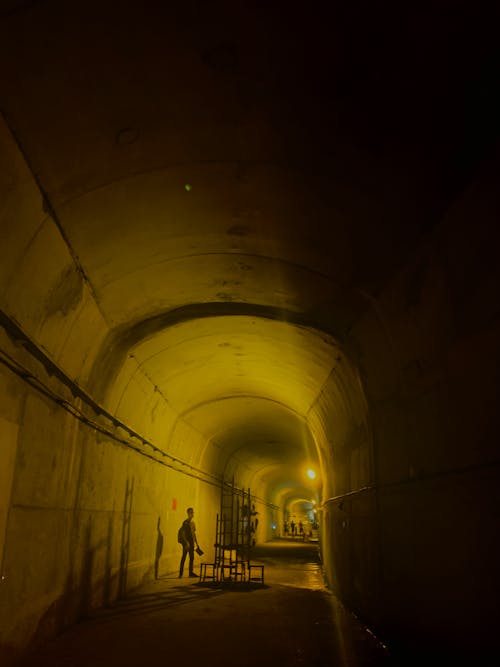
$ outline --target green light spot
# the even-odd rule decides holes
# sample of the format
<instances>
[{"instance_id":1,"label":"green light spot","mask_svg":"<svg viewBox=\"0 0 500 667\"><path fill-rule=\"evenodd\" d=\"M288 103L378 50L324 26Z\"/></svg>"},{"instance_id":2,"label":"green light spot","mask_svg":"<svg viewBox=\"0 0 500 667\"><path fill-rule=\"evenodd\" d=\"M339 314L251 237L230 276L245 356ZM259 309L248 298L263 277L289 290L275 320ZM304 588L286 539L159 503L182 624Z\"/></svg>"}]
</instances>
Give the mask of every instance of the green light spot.
<instances>
[{"instance_id":1,"label":"green light spot","mask_svg":"<svg viewBox=\"0 0 500 667\"><path fill-rule=\"evenodd\" d=\"M190 184L185 184L185 189L187 192L191 191L192 187Z\"/></svg>"}]
</instances>

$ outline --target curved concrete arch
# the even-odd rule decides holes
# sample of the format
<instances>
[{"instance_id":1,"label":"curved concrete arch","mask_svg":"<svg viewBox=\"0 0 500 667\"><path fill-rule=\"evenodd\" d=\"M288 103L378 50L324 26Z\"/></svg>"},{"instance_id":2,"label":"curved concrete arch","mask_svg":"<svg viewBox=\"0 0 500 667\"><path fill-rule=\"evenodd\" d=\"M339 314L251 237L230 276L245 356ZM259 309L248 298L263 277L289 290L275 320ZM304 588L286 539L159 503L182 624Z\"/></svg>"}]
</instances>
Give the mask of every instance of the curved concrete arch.
<instances>
[{"instance_id":1,"label":"curved concrete arch","mask_svg":"<svg viewBox=\"0 0 500 667\"><path fill-rule=\"evenodd\" d=\"M314 509L319 506L318 499L320 495L318 487L296 484L298 485L288 487L284 486L276 490L273 497L273 502L278 506L284 515L290 512L290 508L296 503L306 503Z\"/></svg>"},{"instance_id":2,"label":"curved concrete arch","mask_svg":"<svg viewBox=\"0 0 500 667\"><path fill-rule=\"evenodd\" d=\"M106 392L106 385L115 376L118 369L131 349L144 340L176 325L212 317L243 316L267 319L278 322L286 322L298 327L317 328L319 336L324 335L326 340L331 340L332 345L336 344L331 332L326 329L322 330L314 320L311 322L310 315L254 303L218 302L190 304L152 316L133 325L122 326L108 333L107 338L103 343L98 357L95 362L90 382L94 393L102 399Z\"/></svg>"},{"instance_id":3,"label":"curved concrete arch","mask_svg":"<svg viewBox=\"0 0 500 667\"><path fill-rule=\"evenodd\" d=\"M264 401L268 401L277 405L281 408L285 409L295 416L300 417L299 413L285 403L271 398L256 394L242 394L235 396L231 394L231 395L224 396L204 401L190 407L186 412L179 415L179 418L182 418L186 415L188 415L196 410L210 405L215 402L243 399L257 399Z\"/></svg>"},{"instance_id":4,"label":"curved concrete arch","mask_svg":"<svg viewBox=\"0 0 500 667\"><path fill-rule=\"evenodd\" d=\"M115 381L117 388L130 381L131 374L136 374L138 366L153 386L162 386L162 394L175 408L178 416L183 416L191 406L202 402L197 398L197 394L206 401L212 398L210 391L219 399L229 393L217 384L224 378L234 383L231 391L241 395L256 393L251 389L259 387L259 394L266 396L264 387L268 386L267 397L289 404L284 398L292 389L292 384L286 389L284 382L302 383L303 394L301 411L305 414L316 397L316 387L326 381L330 366L336 363L332 355L334 343L310 329L294 326L287 322L252 316L232 314L206 317L202 320L191 320L163 330L143 341L130 350L128 358L132 360L124 369L123 381L117 374ZM201 358L206 372L202 378L192 379L200 363ZM111 410L117 405L117 399L107 398ZM261 371L261 363L268 364L267 372ZM273 371L276 375L275 384L269 380ZM199 391L203 382L208 390Z\"/></svg>"},{"instance_id":5,"label":"curved concrete arch","mask_svg":"<svg viewBox=\"0 0 500 667\"><path fill-rule=\"evenodd\" d=\"M174 443L177 439L177 424L180 420L199 433L207 444L196 454L193 449L189 455L184 447L183 454L193 464L205 466L213 473L217 471L227 475L230 465L231 471L230 476L242 477L243 486L247 479L251 479L262 495L271 493L272 486L280 483L281 478L288 477L296 484L297 473L289 463L291 457L296 459L296 468L300 459L309 459L319 457L313 435L308 436L309 444L304 448L304 428L309 434L310 428L304 418L316 398L311 397L300 412L285 398L280 399L260 393L241 391L235 392L233 387L233 393L225 394L216 393L214 398L204 389L202 393L205 398L181 410L176 410L175 420L169 428L168 442L172 452L180 455ZM143 365L158 374L151 384L151 392L156 386L169 387L177 376L173 370L174 362L162 360L162 354L174 355L182 370L184 364L180 350L183 345L195 346L197 355L201 354L202 346L208 343L216 336L220 336L225 315L205 322L207 329L193 327L187 322L182 323L187 331L164 330L146 338L133 349L132 355L134 364ZM314 387L322 386L328 379L329 371L325 364L327 358L338 359L338 345L321 333L300 330L302 336L309 336L324 346L325 361L319 366L324 378L314 380ZM266 420L273 420L273 426L265 425L265 435L259 431L255 416L255 405L263 401L274 407ZM290 428L279 415L283 408L287 414L299 416L294 436L286 435ZM260 478L261 469L268 473L273 461L281 468L280 474L264 483ZM291 325L281 320L270 320L269 324L275 323L269 330L279 340L277 333L279 327L285 332ZM237 335L236 316L232 315L227 321L231 323L232 336ZM273 452L266 444L259 455L259 442L274 440ZM240 322L254 321L258 318L240 315ZM161 377L160 366L168 368L168 379ZM292 345L304 346L304 341L300 336ZM241 347L245 337L240 333L236 343ZM209 362L204 362L205 375L209 377ZM267 336L262 330L258 334L259 340L266 340ZM265 372L269 374L272 369L272 363L268 362ZM236 404L245 404L242 409L234 410ZM284 353L284 346L280 344L280 354ZM246 325L242 324L242 331L246 331ZM131 378L138 372L134 368ZM188 379L188 386L195 381ZM250 437L244 432L249 429ZM217 345L230 345L224 342ZM295 362L300 357L293 357ZM286 422L291 422L287 415ZM269 461L262 460L262 455ZM215 340L226 340L222 337ZM174 393L180 392L171 388Z\"/></svg>"}]
</instances>

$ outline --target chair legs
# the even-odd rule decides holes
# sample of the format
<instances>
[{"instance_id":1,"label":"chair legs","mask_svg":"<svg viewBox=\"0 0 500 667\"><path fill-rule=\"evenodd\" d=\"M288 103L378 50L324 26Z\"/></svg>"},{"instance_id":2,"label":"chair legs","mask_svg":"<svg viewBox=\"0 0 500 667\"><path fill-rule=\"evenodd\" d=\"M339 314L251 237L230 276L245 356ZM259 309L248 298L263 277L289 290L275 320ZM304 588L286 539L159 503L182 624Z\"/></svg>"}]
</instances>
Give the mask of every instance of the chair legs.
<instances>
[{"instance_id":1,"label":"chair legs","mask_svg":"<svg viewBox=\"0 0 500 667\"><path fill-rule=\"evenodd\" d=\"M200 582L205 582L203 581L210 580L217 581L217 563L204 563L206 562L200 564Z\"/></svg>"},{"instance_id":2,"label":"chair legs","mask_svg":"<svg viewBox=\"0 0 500 667\"><path fill-rule=\"evenodd\" d=\"M264 565L250 564L242 562L227 564L207 563L203 562L200 566L200 582L204 582L208 580L215 582L229 582L227 581L255 582L264 583Z\"/></svg>"},{"instance_id":3,"label":"chair legs","mask_svg":"<svg viewBox=\"0 0 500 667\"><path fill-rule=\"evenodd\" d=\"M264 584L264 565L250 564L249 567L249 582L258 582Z\"/></svg>"}]
</instances>

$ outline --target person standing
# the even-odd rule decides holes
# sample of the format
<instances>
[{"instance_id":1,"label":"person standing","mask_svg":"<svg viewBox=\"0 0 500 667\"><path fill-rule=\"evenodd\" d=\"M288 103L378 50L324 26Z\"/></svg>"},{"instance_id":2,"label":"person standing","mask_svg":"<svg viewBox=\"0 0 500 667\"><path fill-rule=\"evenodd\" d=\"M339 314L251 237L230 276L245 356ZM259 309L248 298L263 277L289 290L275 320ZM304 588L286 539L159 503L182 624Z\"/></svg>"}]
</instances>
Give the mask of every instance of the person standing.
<instances>
[{"instance_id":1,"label":"person standing","mask_svg":"<svg viewBox=\"0 0 500 667\"><path fill-rule=\"evenodd\" d=\"M193 572L194 560L194 554L195 546L199 548L196 535L196 528L194 520L194 511L192 507L187 509L187 519L185 519L182 525L182 545L183 551L180 563L179 574L180 579L183 575L184 566L187 555L189 554L189 577L198 577L198 575Z\"/></svg>"}]
</instances>

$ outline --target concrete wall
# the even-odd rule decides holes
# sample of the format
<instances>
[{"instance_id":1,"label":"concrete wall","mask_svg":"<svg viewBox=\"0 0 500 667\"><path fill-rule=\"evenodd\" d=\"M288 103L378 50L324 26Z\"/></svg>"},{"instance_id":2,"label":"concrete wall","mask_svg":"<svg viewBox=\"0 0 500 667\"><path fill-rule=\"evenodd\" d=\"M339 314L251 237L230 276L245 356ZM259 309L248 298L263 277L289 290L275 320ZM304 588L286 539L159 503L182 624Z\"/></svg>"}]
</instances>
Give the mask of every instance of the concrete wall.
<instances>
[{"instance_id":1,"label":"concrete wall","mask_svg":"<svg viewBox=\"0 0 500 667\"><path fill-rule=\"evenodd\" d=\"M2 495L2 601L0 617L2 656L13 655L28 643L48 636L89 613L91 609L109 603L144 580L177 572L180 553L176 535L188 505L196 507L200 544L208 546L213 541L211 520L216 494L206 493L203 482L165 467L78 420L50 398L35 390L2 366L0 372L2 387L0 402L2 445ZM63 397L65 389L46 379ZM10 341L2 339L2 349L8 348Z\"/></svg>"},{"instance_id":2,"label":"concrete wall","mask_svg":"<svg viewBox=\"0 0 500 667\"><path fill-rule=\"evenodd\" d=\"M500 544L497 530L500 489L498 458L500 351L498 344L500 329L500 270L496 260L498 244L498 163L490 163L447 213L436 233L428 237L410 261L386 288L351 333L346 345L359 369L369 406L369 426L373 440L373 475L349 478L356 452L364 447L367 466L366 432L362 431L339 452L339 443L331 445L335 484L333 494L353 493L324 507L322 528L327 576L334 590L392 646L411 647L416 655L419 650L479 656L493 654L498 607ZM373 489L361 490L366 481ZM351 465L343 467L347 456Z\"/></svg>"},{"instance_id":3,"label":"concrete wall","mask_svg":"<svg viewBox=\"0 0 500 667\"><path fill-rule=\"evenodd\" d=\"M94 607L108 603L146 579L177 571L180 554L176 533L188 506L196 507L200 543L208 546L213 540L212 519L218 494L187 465L182 473L172 460L156 453L139 439L122 429L81 399L92 392L89 379L97 354L109 331L75 258L71 256L55 220L48 215L38 189L6 128L0 123L0 147L7 160L0 171L1 208L0 213L0 303L2 309L0 383L0 553L1 559L0 656L6 660L31 642L50 635L88 613ZM203 445L198 434L176 420L150 390L148 402L138 400L145 392L132 382L124 399L128 427L188 462ZM118 408L115 417L123 416Z\"/></svg>"}]
</instances>

